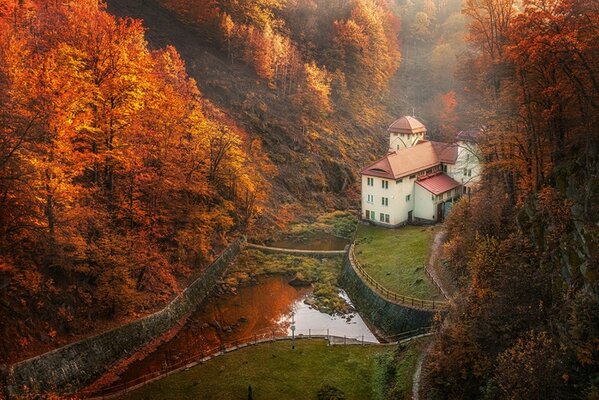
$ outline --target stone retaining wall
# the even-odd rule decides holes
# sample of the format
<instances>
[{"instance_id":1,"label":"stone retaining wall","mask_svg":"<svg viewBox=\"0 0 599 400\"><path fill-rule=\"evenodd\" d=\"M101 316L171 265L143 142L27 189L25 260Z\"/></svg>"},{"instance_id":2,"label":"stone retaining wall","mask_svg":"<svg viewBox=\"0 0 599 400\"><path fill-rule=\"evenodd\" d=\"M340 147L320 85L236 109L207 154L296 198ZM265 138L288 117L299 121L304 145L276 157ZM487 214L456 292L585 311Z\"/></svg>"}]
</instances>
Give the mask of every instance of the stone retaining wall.
<instances>
[{"instance_id":1,"label":"stone retaining wall","mask_svg":"<svg viewBox=\"0 0 599 400\"><path fill-rule=\"evenodd\" d=\"M14 398L24 393L42 393L53 392L65 394L72 393L92 383L106 372L116 363L130 356L150 341L161 336L190 314L210 293L216 282L223 277L230 263L239 253L244 238L240 238L231 245L208 267L206 271L162 310L138 320L98 335L65 346L13 365L8 370L5 377L8 398Z\"/></svg>"},{"instance_id":2,"label":"stone retaining wall","mask_svg":"<svg viewBox=\"0 0 599 400\"><path fill-rule=\"evenodd\" d=\"M247 243L245 247L249 248L253 248L261 251L265 253L282 253L291 255L302 256L325 257L331 257L340 256L344 254L346 250L314 250L294 249L282 248L270 247L251 243Z\"/></svg>"},{"instance_id":3,"label":"stone retaining wall","mask_svg":"<svg viewBox=\"0 0 599 400\"><path fill-rule=\"evenodd\" d=\"M351 262L348 251L344 258L342 272L340 278L341 285L348 294L361 315L378 328L382 330L385 335L392 336L404 332L431 326L436 311L423 309L413 308L388 301L382 297L361 279Z\"/></svg>"}]
</instances>

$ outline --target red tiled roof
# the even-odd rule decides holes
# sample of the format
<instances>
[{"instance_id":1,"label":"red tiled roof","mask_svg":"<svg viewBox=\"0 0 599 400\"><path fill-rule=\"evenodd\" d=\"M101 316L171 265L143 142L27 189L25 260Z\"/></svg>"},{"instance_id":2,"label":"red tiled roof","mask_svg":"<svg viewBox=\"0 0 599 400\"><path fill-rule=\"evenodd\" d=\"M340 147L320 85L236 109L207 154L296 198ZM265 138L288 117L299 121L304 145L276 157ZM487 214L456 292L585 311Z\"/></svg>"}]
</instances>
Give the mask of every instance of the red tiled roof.
<instances>
[{"instance_id":1,"label":"red tiled roof","mask_svg":"<svg viewBox=\"0 0 599 400\"><path fill-rule=\"evenodd\" d=\"M362 175L374 176L392 179L397 179L432 167L442 163L455 163L457 156L457 146L454 144L448 144L439 142L423 141L419 141L418 144L412 147L399 149L388 154L360 171Z\"/></svg>"},{"instance_id":2,"label":"red tiled roof","mask_svg":"<svg viewBox=\"0 0 599 400\"><path fill-rule=\"evenodd\" d=\"M388 131L398 133L417 133L426 132L426 128L421 122L414 118L409 116L405 116L396 120L389 126Z\"/></svg>"},{"instance_id":3,"label":"red tiled roof","mask_svg":"<svg viewBox=\"0 0 599 400\"><path fill-rule=\"evenodd\" d=\"M365 175L383 177L391 179L396 179L434 166L439 164L438 158L431 142L425 142L415 146L394 151L388 154L362 170L361 174Z\"/></svg>"},{"instance_id":4,"label":"red tiled roof","mask_svg":"<svg viewBox=\"0 0 599 400\"><path fill-rule=\"evenodd\" d=\"M455 164L458 154L458 146L452 143L435 142L431 141L433 145L435 152L436 152L440 162L444 163L448 163Z\"/></svg>"},{"instance_id":5,"label":"red tiled roof","mask_svg":"<svg viewBox=\"0 0 599 400\"><path fill-rule=\"evenodd\" d=\"M417 184L433 194L438 195L444 193L453 189L460 186L460 183L459 183L444 173L440 173L435 175L430 176L426 176L418 179L416 183Z\"/></svg>"}]
</instances>

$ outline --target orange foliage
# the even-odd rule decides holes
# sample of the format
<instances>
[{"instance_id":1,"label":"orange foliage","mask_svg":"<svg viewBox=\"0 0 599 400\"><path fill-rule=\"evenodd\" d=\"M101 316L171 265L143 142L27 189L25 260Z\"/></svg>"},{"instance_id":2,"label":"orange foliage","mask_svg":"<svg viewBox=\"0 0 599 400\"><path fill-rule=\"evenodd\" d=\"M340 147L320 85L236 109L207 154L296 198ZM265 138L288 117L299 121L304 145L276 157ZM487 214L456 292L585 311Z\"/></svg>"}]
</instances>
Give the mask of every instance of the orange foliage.
<instances>
[{"instance_id":1,"label":"orange foliage","mask_svg":"<svg viewBox=\"0 0 599 400\"><path fill-rule=\"evenodd\" d=\"M86 325L92 307L97 318L125 317L151 308L169 298L179 287L178 278L189 273L189 267L204 266L225 243L232 232L249 228L269 193L259 168L270 164L263 154L248 155L240 133L204 115L204 104L195 82L186 75L184 63L173 47L151 52L147 46L141 21L115 18L108 14L103 3L93 0L63 3L34 0L3 3L0 9L0 159L0 273L7 283L0 293L5 304L12 304L0 311L3 321L30 314L47 321L51 339ZM0 352L6 353L10 346L2 346ZM251 156L261 161L253 166Z\"/></svg>"}]
</instances>

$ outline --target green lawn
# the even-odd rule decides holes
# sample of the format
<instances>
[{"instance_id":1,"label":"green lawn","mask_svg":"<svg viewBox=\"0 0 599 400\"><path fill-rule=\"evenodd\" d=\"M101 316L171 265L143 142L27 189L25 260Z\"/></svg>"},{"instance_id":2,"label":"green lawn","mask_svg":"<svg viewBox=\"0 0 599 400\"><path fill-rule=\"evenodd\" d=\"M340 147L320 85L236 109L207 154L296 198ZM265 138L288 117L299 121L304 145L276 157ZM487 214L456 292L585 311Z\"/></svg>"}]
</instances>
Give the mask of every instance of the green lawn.
<instances>
[{"instance_id":1,"label":"green lawn","mask_svg":"<svg viewBox=\"0 0 599 400\"><path fill-rule=\"evenodd\" d=\"M357 258L360 263L371 276L384 287L399 294L424 299L440 299L441 295L424 271L424 265L427 261L433 235L434 228L424 227L407 226L396 229L391 229L367 225L360 225L357 232L355 252Z\"/></svg>"},{"instance_id":2,"label":"green lawn","mask_svg":"<svg viewBox=\"0 0 599 400\"><path fill-rule=\"evenodd\" d=\"M373 400L408 399L412 399L413 376L417 367L418 360L420 353L428 342L426 338L409 343L391 352L380 353L376 355L376 365L374 377L374 393Z\"/></svg>"},{"instance_id":3,"label":"green lawn","mask_svg":"<svg viewBox=\"0 0 599 400\"><path fill-rule=\"evenodd\" d=\"M347 399L366 399L381 398L380 394L387 389L382 387L381 377L387 375L382 369L388 368L385 363L381 363L381 358L391 359L396 348L372 345L330 346L323 340L298 340L295 344L295 349L291 350L291 342L284 341L253 346L218 357L206 363L147 385L123 397L125 399L243 399L247 399L248 385L252 386L254 399L316 399L317 391L324 385L330 385L343 391ZM409 395L411 388L411 381L415 365L410 355L403 364L399 359L399 369L405 370L405 393ZM419 342L410 342L409 348L419 349Z\"/></svg>"}]
</instances>

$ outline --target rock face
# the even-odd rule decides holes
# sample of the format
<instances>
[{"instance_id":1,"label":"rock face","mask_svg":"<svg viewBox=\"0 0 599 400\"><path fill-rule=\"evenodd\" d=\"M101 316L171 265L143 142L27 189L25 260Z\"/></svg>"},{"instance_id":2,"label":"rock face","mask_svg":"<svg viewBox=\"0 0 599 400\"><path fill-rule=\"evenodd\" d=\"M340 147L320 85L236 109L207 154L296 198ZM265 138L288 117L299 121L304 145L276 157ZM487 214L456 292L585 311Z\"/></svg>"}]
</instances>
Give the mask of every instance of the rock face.
<instances>
[{"instance_id":1,"label":"rock face","mask_svg":"<svg viewBox=\"0 0 599 400\"><path fill-rule=\"evenodd\" d=\"M367 285L360 278L351 265L348 252L344 258L343 267L340 279L341 286L347 292L356 308L360 310L360 314L370 322L389 336L421 328L431 326L435 312L431 310L426 310L413 308L393 303L381 297Z\"/></svg>"},{"instance_id":2,"label":"rock face","mask_svg":"<svg viewBox=\"0 0 599 400\"><path fill-rule=\"evenodd\" d=\"M294 287L307 287L311 286L311 282L307 280L300 277L295 277L295 278L288 282L288 284Z\"/></svg>"},{"instance_id":3,"label":"rock face","mask_svg":"<svg viewBox=\"0 0 599 400\"><path fill-rule=\"evenodd\" d=\"M132 355L137 350L152 340L161 336L172 328L182 319L189 315L210 293L217 282L222 279L230 263L238 254L245 239L241 238L226 249L216 261L207 268L203 275L196 280L161 311L107 332L71 344L11 366L6 373L6 389L8 398L17 398L26 387L30 394L53 392L64 394L72 393L92 383L111 368L116 363Z\"/></svg>"}]
</instances>

